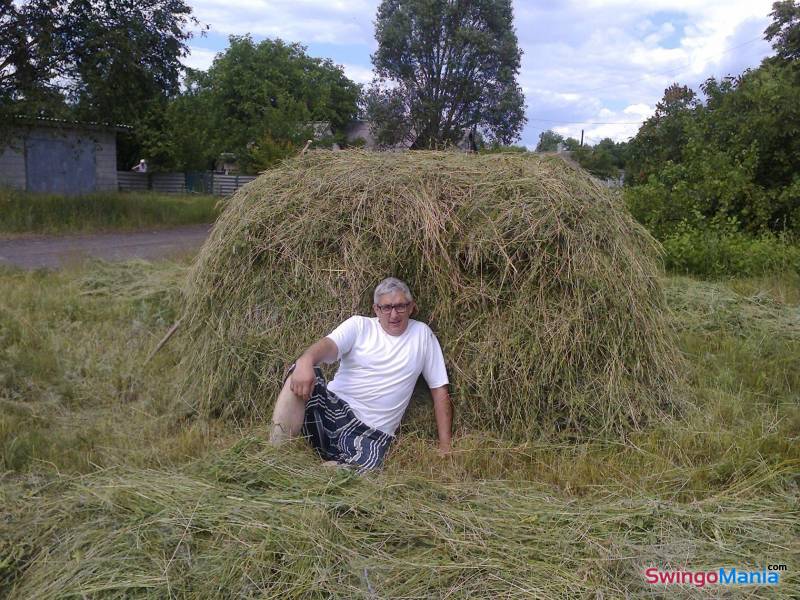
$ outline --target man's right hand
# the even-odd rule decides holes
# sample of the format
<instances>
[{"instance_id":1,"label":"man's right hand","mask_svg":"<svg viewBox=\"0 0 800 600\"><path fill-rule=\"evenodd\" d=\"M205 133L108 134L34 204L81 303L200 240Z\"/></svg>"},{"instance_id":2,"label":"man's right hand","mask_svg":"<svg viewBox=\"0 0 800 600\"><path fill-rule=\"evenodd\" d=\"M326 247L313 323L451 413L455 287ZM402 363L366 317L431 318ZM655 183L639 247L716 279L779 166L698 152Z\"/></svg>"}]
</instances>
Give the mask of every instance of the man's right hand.
<instances>
[{"instance_id":1,"label":"man's right hand","mask_svg":"<svg viewBox=\"0 0 800 600\"><path fill-rule=\"evenodd\" d=\"M290 377L290 389L295 395L305 401L308 400L313 390L316 380L316 376L314 370L314 365L304 358L303 356L296 361L295 368Z\"/></svg>"}]
</instances>

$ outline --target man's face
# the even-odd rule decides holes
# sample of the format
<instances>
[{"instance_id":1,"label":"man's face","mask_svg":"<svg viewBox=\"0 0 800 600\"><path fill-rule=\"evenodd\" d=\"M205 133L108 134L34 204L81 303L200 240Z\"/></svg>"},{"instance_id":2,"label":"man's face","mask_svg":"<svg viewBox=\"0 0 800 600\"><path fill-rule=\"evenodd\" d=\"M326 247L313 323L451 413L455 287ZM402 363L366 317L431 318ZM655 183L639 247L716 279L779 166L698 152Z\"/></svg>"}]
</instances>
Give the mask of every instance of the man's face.
<instances>
[{"instance_id":1,"label":"man's face","mask_svg":"<svg viewBox=\"0 0 800 600\"><path fill-rule=\"evenodd\" d=\"M389 335L398 336L404 333L408 325L410 317L415 307L414 301L410 302L402 292L393 292L379 297L378 302L373 307L382 327ZM383 310L390 306L394 307L390 310Z\"/></svg>"}]
</instances>

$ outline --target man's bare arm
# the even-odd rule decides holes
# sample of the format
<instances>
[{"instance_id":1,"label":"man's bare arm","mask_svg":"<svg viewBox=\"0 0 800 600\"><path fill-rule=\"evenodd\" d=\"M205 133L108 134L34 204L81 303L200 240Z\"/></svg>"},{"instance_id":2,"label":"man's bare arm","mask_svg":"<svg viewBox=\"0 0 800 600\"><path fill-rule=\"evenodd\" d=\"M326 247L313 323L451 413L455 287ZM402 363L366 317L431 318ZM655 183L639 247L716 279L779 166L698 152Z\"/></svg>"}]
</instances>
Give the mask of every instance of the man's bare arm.
<instances>
[{"instance_id":1,"label":"man's bare arm","mask_svg":"<svg viewBox=\"0 0 800 600\"><path fill-rule=\"evenodd\" d=\"M439 442L439 453L444 454L450 453L451 448L452 426L452 404L450 399L447 385L430 390L433 399L435 418L436 418Z\"/></svg>"},{"instance_id":2,"label":"man's bare arm","mask_svg":"<svg viewBox=\"0 0 800 600\"><path fill-rule=\"evenodd\" d=\"M293 393L304 400L309 398L313 389L315 381L314 366L321 363L331 363L336 361L338 357L338 348L334 342L329 338L325 337L317 341L304 352L296 362L295 369L290 378L290 388Z\"/></svg>"}]
</instances>

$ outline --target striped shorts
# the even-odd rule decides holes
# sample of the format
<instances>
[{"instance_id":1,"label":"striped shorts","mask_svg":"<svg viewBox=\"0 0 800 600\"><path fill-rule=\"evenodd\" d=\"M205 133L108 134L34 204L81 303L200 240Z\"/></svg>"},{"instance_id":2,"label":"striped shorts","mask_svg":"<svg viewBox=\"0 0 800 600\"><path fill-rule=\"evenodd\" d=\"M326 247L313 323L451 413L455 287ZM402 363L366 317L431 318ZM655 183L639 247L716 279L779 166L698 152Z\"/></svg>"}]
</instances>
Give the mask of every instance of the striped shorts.
<instances>
[{"instance_id":1,"label":"striped shorts","mask_svg":"<svg viewBox=\"0 0 800 600\"><path fill-rule=\"evenodd\" d=\"M357 419L349 405L335 394L327 389L327 383L320 368L315 366L316 381L310 397L306 404L302 435L307 438L312 446L324 460L332 460L355 468L361 473L381 467L388 449L395 437L369 426ZM293 364L288 371L289 375L295 369Z\"/></svg>"}]
</instances>

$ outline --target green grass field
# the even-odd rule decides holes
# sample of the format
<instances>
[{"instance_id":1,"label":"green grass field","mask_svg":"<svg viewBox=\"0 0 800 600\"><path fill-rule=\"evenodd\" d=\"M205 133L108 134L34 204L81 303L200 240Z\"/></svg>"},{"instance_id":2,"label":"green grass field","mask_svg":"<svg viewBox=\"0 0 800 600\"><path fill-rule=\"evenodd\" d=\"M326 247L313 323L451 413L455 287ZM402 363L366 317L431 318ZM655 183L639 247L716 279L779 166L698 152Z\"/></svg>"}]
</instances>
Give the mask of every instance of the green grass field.
<instances>
[{"instance_id":1,"label":"green grass field","mask_svg":"<svg viewBox=\"0 0 800 600\"><path fill-rule=\"evenodd\" d=\"M0 236L4 234L39 233L50 234L88 232L102 230L136 229L144 227L165 227L213 222L218 215L220 198L214 196L161 194L146 192L101 192L80 196L65 196L29 193L0 188Z\"/></svg>"},{"instance_id":2,"label":"green grass field","mask_svg":"<svg viewBox=\"0 0 800 600\"><path fill-rule=\"evenodd\" d=\"M175 370L183 349L177 339L148 361L151 351L177 317L185 264L172 262L96 263L52 273L0 270L0 574L0 598L103 597L344 597L566 598L699 597L800 598L800 278L793 275L711 282L671 276L663 280L682 350L689 359L688 394L693 408L679 420L663 422L621 441L540 439L516 445L459 426L457 398L455 452L443 460L435 454L432 412L424 396L415 399L384 472L360 478L348 472L324 469L301 443L279 452L265 444L263 423L245 427L193 417L177 391ZM710 570L724 566L754 571L769 564L787 564L778 585L737 587L653 586L644 581L644 568Z\"/></svg>"}]
</instances>

